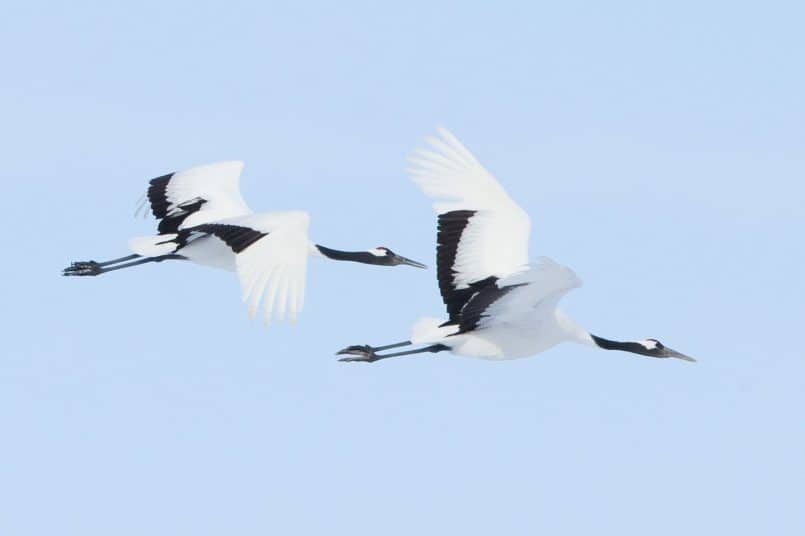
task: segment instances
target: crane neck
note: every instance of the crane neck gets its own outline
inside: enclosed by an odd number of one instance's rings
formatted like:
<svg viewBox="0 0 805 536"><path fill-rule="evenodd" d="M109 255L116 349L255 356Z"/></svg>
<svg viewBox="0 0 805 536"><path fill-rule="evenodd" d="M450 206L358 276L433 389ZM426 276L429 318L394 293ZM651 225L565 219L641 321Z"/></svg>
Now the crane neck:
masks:
<svg viewBox="0 0 805 536"><path fill-rule="evenodd" d="M623 351L643 355L651 355L650 350L645 347L641 343L629 341L624 342L611 340L594 335L591 336L596 346L602 349Z"/></svg>
<svg viewBox="0 0 805 536"><path fill-rule="evenodd" d="M557 323L568 341L575 342L589 346L595 347L596 345L592 335L586 330L580 326L571 318L563 312L559 310L555 310L555 315Z"/></svg>
<svg viewBox="0 0 805 536"><path fill-rule="evenodd" d="M313 244L312 253L316 254L319 256L333 260L356 262L367 264L383 264L384 258L373 254L367 251L343 251L330 248L317 244Z"/></svg>

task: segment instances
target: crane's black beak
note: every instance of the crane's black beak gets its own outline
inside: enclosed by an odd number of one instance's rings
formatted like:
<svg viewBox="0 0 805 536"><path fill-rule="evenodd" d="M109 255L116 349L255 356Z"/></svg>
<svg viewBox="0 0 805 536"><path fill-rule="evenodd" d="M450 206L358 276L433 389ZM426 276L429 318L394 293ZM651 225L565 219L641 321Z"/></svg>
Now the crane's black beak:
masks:
<svg viewBox="0 0 805 536"><path fill-rule="evenodd" d="M392 265L406 265L424 269L428 268L426 265L418 262L396 254L393 254L392 261Z"/></svg>
<svg viewBox="0 0 805 536"><path fill-rule="evenodd" d="M671 357L679 359L690 362L696 362L696 359L676 351L667 347L663 347L660 351L662 357Z"/></svg>

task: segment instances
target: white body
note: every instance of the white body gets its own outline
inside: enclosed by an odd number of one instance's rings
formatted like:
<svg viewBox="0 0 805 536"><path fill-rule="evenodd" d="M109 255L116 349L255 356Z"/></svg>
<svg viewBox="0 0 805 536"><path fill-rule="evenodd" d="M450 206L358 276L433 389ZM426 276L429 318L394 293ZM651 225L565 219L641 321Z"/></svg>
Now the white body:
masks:
<svg viewBox="0 0 805 536"><path fill-rule="evenodd" d="M589 334L564 313L556 309L557 302L567 291L580 285L580 282L570 270L554 263L550 259L544 258L537 265L509 280L504 284L520 283L529 278L531 282L516 288L489 308L489 313L476 329L461 334L455 325L439 327L443 320L431 318L424 318L417 322L412 331L411 340L412 344L442 344L450 347L452 353L463 356L497 360L524 358L543 352L563 342L574 342L595 346ZM553 286L548 281L549 277L553 277Z"/></svg>
<svg viewBox="0 0 805 536"><path fill-rule="evenodd" d="M230 248L220 240L213 236L204 236L193 241L181 250L181 254L192 262L205 266L215 268L231 271L236 271L236 256Z"/></svg>
<svg viewBox="0 0 805 536"><path fill-rule="evenodd" d="M442 344L458 355L498 360L526 357L545 351L560 343L568 341L595 345L589 334L556 308L559 301L569 291L582 283L570 269L545 258L529 265L528 244L531 225L530 218L508 195L498 182L453 135L444 129L439 129L441 138L428 138L433 150L418 150L411 159L414 166L410 171L413 179L428 196L435 199L434 210L441 216L462 211L471 212L459 237L449 236L456 250L454 262L444 274L439 273L445 304L453 295L467 290L474 283L490 277L498 278L491 292L497 296L488 304L484 302L481 313L476 312L471 325L464 330L456 323L442 327L443 320L424 318L417 322L412 331L411 340L413 344ZM460 323L466 322L476 294L463 305ZM440 248L450 244L439 243Z"/></svg>
<svg viewBox="0 0 805 536"><path fill-rule="evenodd" d="M422 334L412 335L412 343L417 344L443 344L450 347L452 353L463 356L494 360L505 360L529 357L547 350L563 342L575 342L595 346L591 337L577 326L561 311L556 310L542 318L523 319L521 323L498 326L492 329L482 329L462 334L450 335L457 330L444 327L428 335ZM429 321L433 319L424 319L420 322Z"/></svg>
<svg viewBox="0 0 805 536"><path fill-rule="evenodd" d="M250 316L254 316L262 304L264 322L269 323L272 318L294 320L303 307L307 260L310 255L319 253L308 238L309 215L302 211L264 213L254 214L242 199L239 189L239 179L243 166L243 162L222 162L198 167L173 174L166 186L157 193L167 205L167 217L187 215L178 227L178 231L190 231L199 225L214 224L238 227L265 234L240 253L235 253L224 241L208 233L191 233L182 247L174 241L179 234L172 233L130 239L129 246L134 253L148 257L177 253L196 263L211 267L237 271L243 292L243 300L248 303ZM143 199L138 212L147 212L148 201L154 202L149 188L148 197ZM197 200L204 200L200 207L183 208Z"/></svg>

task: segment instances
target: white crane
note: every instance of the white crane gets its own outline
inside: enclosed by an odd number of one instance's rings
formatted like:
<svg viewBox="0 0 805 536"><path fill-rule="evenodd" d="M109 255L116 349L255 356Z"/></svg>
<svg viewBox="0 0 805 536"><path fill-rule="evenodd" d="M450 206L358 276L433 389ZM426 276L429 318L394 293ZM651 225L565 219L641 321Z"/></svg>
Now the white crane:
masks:
<svg viewBox="0 0 805 536"><path fill-rule="evenodd" d="M437 275L440 291L448 312L448 321L424 317L414 325L410 340L384 346L354 345L343 349L337 354L350 356L339 360L353 362L372 362L386 358L428 352L449 351L457 355L499 360L531 356L563 342L574 342L608 350L619 350L657 358L673 357L689 361L695 360L665 346L655 339L627 342L612 341L589 333L556 308L560 299L569 291L582 285L572 270L544 257L534 264L529 264L528 245L531 224L529 216L507 194L500 184L451 133L440 127L441 138L427 138L434 150L418 150L412 158L412 177L426 195L436 200L434 208L438 215ZM417 349L381 354L377 352L411 345L423 346Z"/></svg>
<svg viewBox="0 0 805 536"><path fill-rule="evenodd" d="M157 235L133 238L128 244L134 254L104 262L88 261L76 262L62 271L64 276L94 276L129 267L168 260L188 260L203 265L237 271L242 289L243 300L249 304L249 314L254 317L262 302L264 319L267 324L274 318L282 321L287 314L292 321L303 308L307 260L310 255L336 260L384 266L407 265L422 268L426 266L397 254L385 247L353 252L336 250L312 243L308 237L309 215L305 212L297 211L254 214L247 206L239 192L239 179L244 164L238 160L200 166L154 178L137 210L145 215L149 204L152 213L159 221Z"/></svg>

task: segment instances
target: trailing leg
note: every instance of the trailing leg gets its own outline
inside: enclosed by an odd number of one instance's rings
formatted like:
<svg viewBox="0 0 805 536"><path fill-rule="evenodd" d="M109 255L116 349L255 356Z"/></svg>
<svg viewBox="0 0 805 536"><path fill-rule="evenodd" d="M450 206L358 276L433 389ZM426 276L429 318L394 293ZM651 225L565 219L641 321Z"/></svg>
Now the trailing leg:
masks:
<svg viewBox="0 0 805 536"><path fill-rule="evenodd" d="M413 344L409 341L405 341L389 345L374 347L367 345L356 345L350 346L339 351L336 355L349 355L354 357L339 358L339 361L348 362L367 362L369 363L388 358L429 352L434 353L450 350L448 346L441 344L435 344L418 349L380 355L375 352Z"/></svg>
<svg viewBox="0 0 805 536"><path fill-rule="evenodd" d="M108 272L139 265L154 262L161 262L165 260L182 260L186 259L183 255L171 254L152 257L144 257L134 254L105 262L87 261L72 262L71 266L64 269L62 275L67 276L96 276Z"/></svg>

